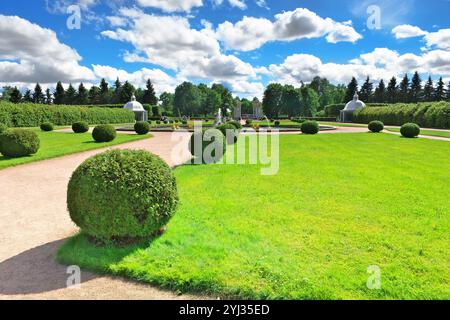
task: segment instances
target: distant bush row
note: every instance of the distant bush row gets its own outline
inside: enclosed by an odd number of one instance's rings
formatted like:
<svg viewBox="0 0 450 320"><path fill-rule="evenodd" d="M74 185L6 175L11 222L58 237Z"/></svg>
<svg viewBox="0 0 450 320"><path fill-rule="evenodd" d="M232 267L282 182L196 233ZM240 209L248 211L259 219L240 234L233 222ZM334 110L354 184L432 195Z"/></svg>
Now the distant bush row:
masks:
<svg viewBox="0 0 450 320"><path fill-rule="evenodd" d="M340 111L344 109L346 105L347 104L343 103L341 104L335 104L327 105L324 109L325 113L324 111L326 117L337 117L340 115ZM369 107L384 107L389 106L389 104L379 103L370 103L366 105Z"/></svg>
<svg viewBox="0 0 450 320"><path fill-rule="evenodd" d="M371 107L358 110L353 114L353 121L359 123L368 123L374 120L382 121L386 125L402 125L409 122L414 122L423 127L450 129L450 102L442 102L432 102L413 104L395 104L384 107Z"/></svg>
<svg viewBox="0 0 450 320"><path fill-rule="evenodd" d="M25 104L14 104L6 102L0 102L0 123L4 123L9 127L38 127L43 123L49 122L55 125L71 125L75 122L84 121L90 124L121 123L130 123L135 121L135 117L133 112L125 109L93 107L82 106L48 105L24 103Z"/></svg>

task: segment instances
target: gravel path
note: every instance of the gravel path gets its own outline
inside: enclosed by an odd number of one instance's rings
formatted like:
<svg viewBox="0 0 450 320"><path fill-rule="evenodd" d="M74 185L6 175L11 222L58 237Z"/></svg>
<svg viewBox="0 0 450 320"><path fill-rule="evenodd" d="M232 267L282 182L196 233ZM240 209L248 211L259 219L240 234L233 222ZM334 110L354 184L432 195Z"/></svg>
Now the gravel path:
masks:
<svg viewBox="0 0 450 320"><path fill-rule="evenodd" d="M0 299L197 299L202 297L182 296L147 285L109 276L102 276L83 271L81 276L82 282L80 289L66 289L67 274L66 267L58 264L54 260L53 255L64 240L77 232L77 227L72 223L66 210L66 189L71 174L81 162L93 155L106 150L100 149L6 169L0 170ZM166 133L154 133L154 138L123 144L111 148L145 149L159 155L171 165L184 163L190 156L186 149L189 134L182 134L178 136L184 147L177 160L172 158L171 153L178 141L171 141L171 135Z"/></svg>

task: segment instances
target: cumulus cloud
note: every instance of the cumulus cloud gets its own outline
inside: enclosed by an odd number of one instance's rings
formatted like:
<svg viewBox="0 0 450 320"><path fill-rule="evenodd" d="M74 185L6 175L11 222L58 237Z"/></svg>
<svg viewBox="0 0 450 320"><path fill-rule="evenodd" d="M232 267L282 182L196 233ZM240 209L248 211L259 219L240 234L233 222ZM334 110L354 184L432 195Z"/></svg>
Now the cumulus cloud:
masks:
<svg viewBox="0 0 450 320"><path fill-rule="evenodd" d="M434 46L437 48L449 50L450 48L450 28L448 29L442 29L436 32L432 32L425 35L425 40L427 44L427 46L431 47Z"/></svg>
<svg viewBox="0 0 450 320"><path fill-rule="evenodd" d="M203 4L202 0L137 0L138 5L145 7L149 7L161 9L163 11L171 13L174 12L190 12L193 8L197 7L201 7Z"/></svg>
<svg viewBox="0 0 450 320"><path fill-rule="evenodd" d="M0 15L0 78L5 82L37 82L48 83L58 81L88 81L94 79L94 75L91 70L79 64L82 59L77 51L62 43L58 40L54 31L39 26L17 16L8 16Z"/></svg>
<svg viewBox="0 0 450 320"><path fill-rule="evenodd" d="M306 38L315 38L326 37L327 42L334 43L345 41L354 43L363 37L356 32L349 22L340 23L328 18L322 18L315 13L305 8L298 8L293 11L288 11L275 15L274 21L263 18L246 17L234 24L227 21L219 25L216 32L218 39L224 42L225 46L229 49L248 51L256 49L260 47L267 42L272 41L291 41Z"/></svg>
<svg viewBox="0 0 450 320"><path fill-rule="evenodd" d="M420 27L404 24L406 25L399 25L392 29L392 33L393 33L396 39L401 39L406 38L417 37L422 36L427 34L427 32L419 28Z"/></svg>

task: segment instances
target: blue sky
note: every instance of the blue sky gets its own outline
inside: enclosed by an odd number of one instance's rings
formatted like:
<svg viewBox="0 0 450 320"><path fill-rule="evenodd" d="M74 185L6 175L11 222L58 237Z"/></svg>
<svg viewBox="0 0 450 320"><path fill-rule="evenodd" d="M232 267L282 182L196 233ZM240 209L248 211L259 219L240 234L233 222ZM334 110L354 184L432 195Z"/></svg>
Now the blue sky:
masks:
<svg viewBox="0 0 450 320"><path fill-rule="evenodd" d="M76 84L82 81L89 86L104 76L109 82L119 77L141 87L150 76L158 92L173 90L176 85L185 80L208 83L221 82L239 96L261 96L265 85L272 81L295 85L309 81L316 75L326 77L334 83L347 83L353 75L361 81L367 76L377 81L417 70L426 78L431 73L435 79L440 75L450 82L450 23L448 19L450 0L419 0L350 0L346 1L324 0L114 0L2 0L0 16L0 84L10 83L28 88L38 81L46 86L53 86L56 80ZM69 5L78 5L81 15L81 29L69 29L66 23L70 15L66 12ZM380 24L377 28L369 27L367 23L372 16L366 12L373 4L379 12Z"/></svg>

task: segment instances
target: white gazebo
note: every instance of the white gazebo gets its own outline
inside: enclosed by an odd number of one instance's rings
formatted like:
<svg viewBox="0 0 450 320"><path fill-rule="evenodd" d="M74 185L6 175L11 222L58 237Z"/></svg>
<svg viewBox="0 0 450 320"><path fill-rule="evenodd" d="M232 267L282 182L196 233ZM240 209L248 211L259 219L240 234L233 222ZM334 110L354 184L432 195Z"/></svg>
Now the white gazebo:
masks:
<svg viewBox="0 0 450 320"><path fill-rule="evenodd" d="M131 101L126 104L125 103L124 109L127 109L133 111L135 115L135 120L138 121L148 121L148 113L144 108L142 104L137 101L136 102L136 97L134 95L131 97Z"/></svg>
<svg viewBox="0 0 450 320"><path fill-rule="evenodd" d="M340 111L339 121L342 122L351 122L353 119L353 114L356 110L361 109L366 107L365 103L359 100L358 94L356 92L353 99L353 100L347 103L344 109Z"/></svg>

